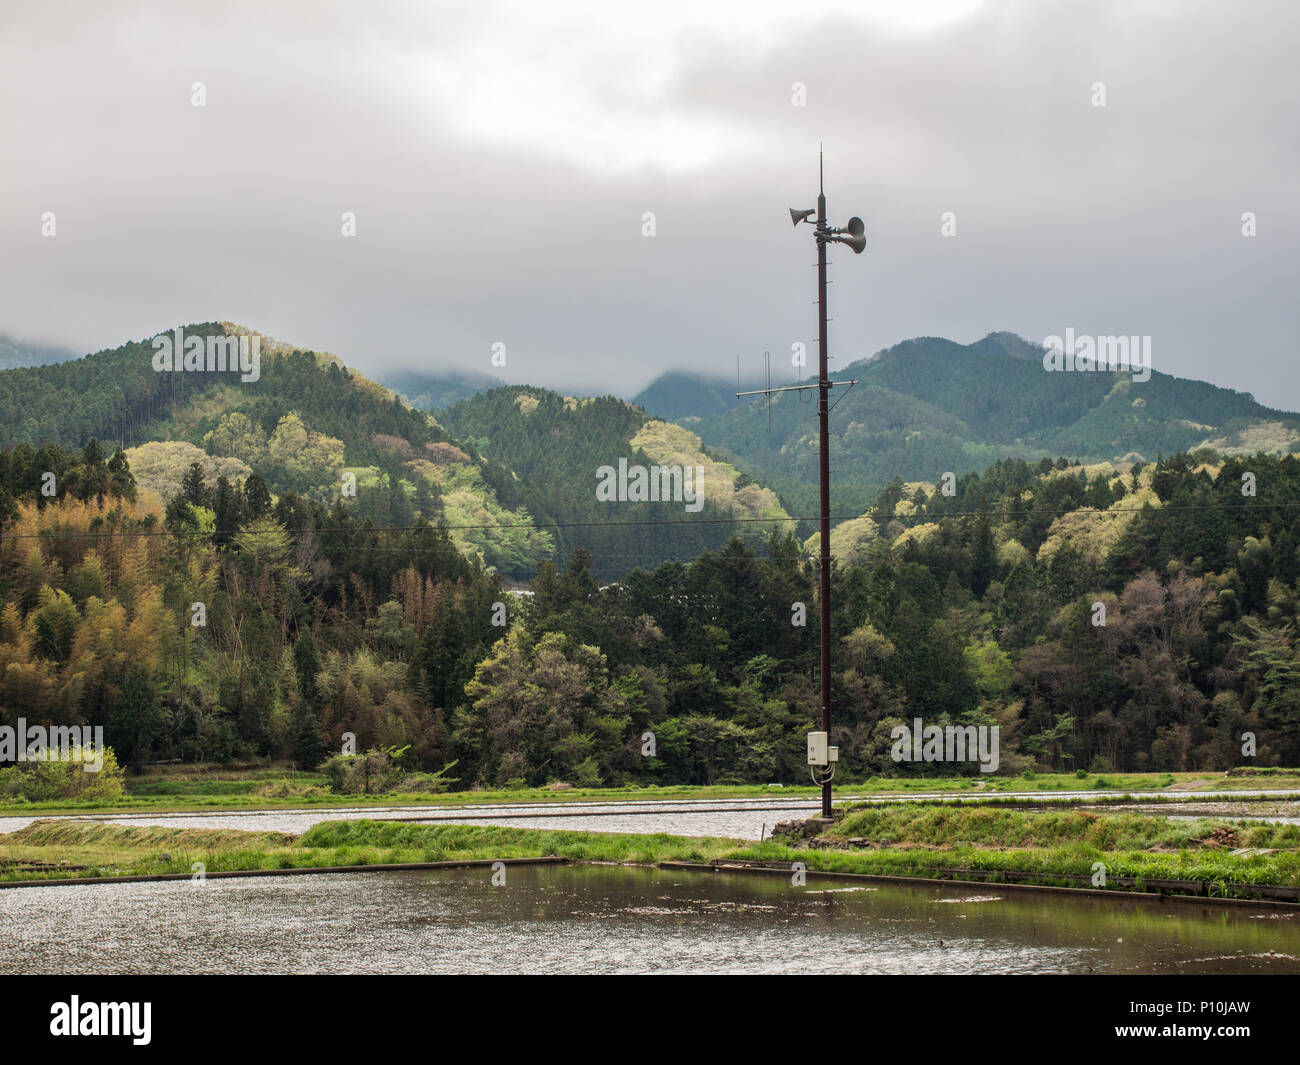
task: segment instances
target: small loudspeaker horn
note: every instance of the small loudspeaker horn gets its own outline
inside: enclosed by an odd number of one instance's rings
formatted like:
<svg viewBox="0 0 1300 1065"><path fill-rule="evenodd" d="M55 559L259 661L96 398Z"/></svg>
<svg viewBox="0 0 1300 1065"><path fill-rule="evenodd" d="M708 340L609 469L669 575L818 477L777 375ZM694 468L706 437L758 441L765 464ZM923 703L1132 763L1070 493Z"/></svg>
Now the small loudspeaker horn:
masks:
<svg viewBox="0 0 1300 1065"><path fill-rule="evenodd" d="M806 220L815 213L815 209L809 209L801 211L794 209L788 209L793 223L796 227L801 222Z"/></svg>

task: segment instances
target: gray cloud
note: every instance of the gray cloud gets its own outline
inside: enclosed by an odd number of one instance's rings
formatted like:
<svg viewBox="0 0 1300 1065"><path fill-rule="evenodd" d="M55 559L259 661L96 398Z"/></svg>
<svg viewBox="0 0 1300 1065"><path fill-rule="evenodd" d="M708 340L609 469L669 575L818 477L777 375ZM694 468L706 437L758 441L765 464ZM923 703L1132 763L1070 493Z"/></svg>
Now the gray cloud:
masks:
<svg viewBox="0 0 1300 1065"><path fill-rule="evenodd" d="M807 230L792 231L784 208L814 205L818 141L824 142L832 220L862 215L871 241L865 256L833 255L832 346L841 364L916 334L970 340L1002 328L1036 339L1065 332L1151 334L1155 368L1254 392L1262 402L1300 408L1296 310L1298 120L1293 51L1300 19L1290 3L963 3L927 27L893 25L880 13L928 6L746 4L729 13L687 4L527 5L502 2L466 4L233 3L186 5L7 4L0 41L0 139L7 163L0 201L0 330L91 351L190 320L231 319L301 345L334 351L370 374L395 366L486 370L492 343L508 345L507 379L628 391L674 365L726 374L815 336L813 246ZM57 212L58 237L40 237L40 213ZM341 212L357 212L358 237L340 237ZM1242 211L1257 213L1259 236L1240 236ZM957 213L957 237L940 237L941 212ZM208 107L190 106L191 82L206 82ZM807 107L791 106L792 82L807 84ZM656 213L657 236L640 236L644 211ZM1090 106L1095 81L1106 83L1107 107Z"/></svg>

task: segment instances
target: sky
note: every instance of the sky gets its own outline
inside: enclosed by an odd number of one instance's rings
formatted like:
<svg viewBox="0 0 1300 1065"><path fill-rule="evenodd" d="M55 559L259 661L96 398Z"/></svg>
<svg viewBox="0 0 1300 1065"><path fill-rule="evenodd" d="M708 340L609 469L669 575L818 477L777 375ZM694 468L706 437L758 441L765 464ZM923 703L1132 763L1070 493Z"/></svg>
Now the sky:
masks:
<svg viewBox="0 0 1300 1065"><path fill-rule="evenodd" d="M310 2L121 3L4 0L0 23L0 332L87 352L149 337L183 322L230 320L294 345L333 352L372 377L397 369L486 371L507 381L630 395L667 368L722 375L761 370L765 350L788 372L793 343L816 349L815 248L810 227L792 228L787 209L815 206L821 144L831 224L865 220L867 251L832 250L829 307L833 369L916 335L967 342L1006 329L1036 342L1063 333L1150 336L1153 369L1248 391L1268 405L1300 410L1297 278L1300 255L1300 95L1296 67L1300 6L1290 2L971 0L678 2Z"/></svg>

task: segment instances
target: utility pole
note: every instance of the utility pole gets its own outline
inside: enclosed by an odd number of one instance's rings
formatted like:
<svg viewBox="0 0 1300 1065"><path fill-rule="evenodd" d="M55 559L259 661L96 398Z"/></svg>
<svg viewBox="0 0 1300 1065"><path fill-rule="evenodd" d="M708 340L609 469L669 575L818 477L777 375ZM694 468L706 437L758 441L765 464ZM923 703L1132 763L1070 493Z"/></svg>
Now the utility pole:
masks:
<svg viewBox="0 0 1300 1065"><path fill-rule="evenodd" d="M851 387L856 381L832 382L828 374L827 243L845 243L858 255L866 247L865 228L861 218L852 217L845 228L832 227L827 224L822 158L819 150L819 190L814 231L818 254L819 375L816 385L802 385L737 393L738 397L757 394L767 395L769 404L772 393L818 388L819 441L820 541L819 581L821 729L808 735L808 762L813 780L822 787L822 818L832 818L832 781L839 748L829 745L832 723L831 691L830 494L829 437L830 390L837 385ZM794 225L809 221L815 210L789 210Z"/></svg>

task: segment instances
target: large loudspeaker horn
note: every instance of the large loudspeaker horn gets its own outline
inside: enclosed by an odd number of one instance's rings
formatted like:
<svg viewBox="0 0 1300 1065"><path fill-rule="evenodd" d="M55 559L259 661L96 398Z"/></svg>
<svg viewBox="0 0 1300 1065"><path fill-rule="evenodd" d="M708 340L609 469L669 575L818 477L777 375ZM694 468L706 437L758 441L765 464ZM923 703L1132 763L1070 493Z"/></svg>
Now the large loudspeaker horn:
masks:
<svg viewBox="0 0 1300 1065"><path fill-rule="evenodd" d="M832 239L845 244L851 248L855 254L860 254L866 247L865 227L863 221L855 216L850 219L846 228L839 234L835 235Z"/></svg>
<svg viewBox="0 0 1300 1065"><path fill-rule="evenodd" d="M796 226L816 212L814 208L800 211L792 208L789 211L793 224Z"/></svg>

